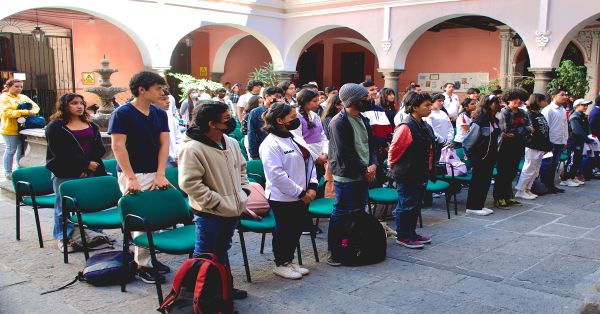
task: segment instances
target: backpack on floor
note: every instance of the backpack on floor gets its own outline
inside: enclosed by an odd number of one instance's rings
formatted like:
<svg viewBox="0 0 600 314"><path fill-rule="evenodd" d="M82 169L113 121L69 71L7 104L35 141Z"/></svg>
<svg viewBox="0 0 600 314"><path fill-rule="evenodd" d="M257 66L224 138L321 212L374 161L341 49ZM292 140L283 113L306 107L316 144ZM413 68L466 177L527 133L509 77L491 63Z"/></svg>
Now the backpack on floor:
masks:
<svg viewBox="0 0 600 314"><path fill-rule="evenodd" d="M160 308L163 313L233 313L233 300L232 296L233 280L229 270L223 265L217 262L217 257L213 254L203 254L198 257L187 259L178 270L173 280L173 286L171 291L164 301Z"/></svg>
<svg viewBox="0 0 600 314"><path fill-rule="evenodd" d="M340 252L340 261L343 265L350 266L368 265L378 263L382 261L386 258L387 242L387 237L385 229L377 219L363 211L359 210L352 213L352 222L348 230L347 237L343 237Z"/></svg>

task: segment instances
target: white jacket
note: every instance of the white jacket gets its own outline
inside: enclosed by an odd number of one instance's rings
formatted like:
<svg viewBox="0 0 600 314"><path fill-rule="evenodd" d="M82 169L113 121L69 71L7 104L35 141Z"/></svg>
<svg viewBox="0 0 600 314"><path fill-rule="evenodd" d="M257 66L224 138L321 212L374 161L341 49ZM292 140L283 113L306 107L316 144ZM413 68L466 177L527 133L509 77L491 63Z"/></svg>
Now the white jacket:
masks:
<svg viewBox="0 0 600 314"><path fill-rule="evenodd" d="M311 184L316 190L316 185L318 184L316 171L313 159L309 157L305 160L299 147L292 137L281 137L274 134L269 134L262 143L259 148L259 153L263 164L266 180L265 196L270 200L282 202L292 202L299 201L303 192L307 191ZM303 145L304 149L309 149Z"/></svg>

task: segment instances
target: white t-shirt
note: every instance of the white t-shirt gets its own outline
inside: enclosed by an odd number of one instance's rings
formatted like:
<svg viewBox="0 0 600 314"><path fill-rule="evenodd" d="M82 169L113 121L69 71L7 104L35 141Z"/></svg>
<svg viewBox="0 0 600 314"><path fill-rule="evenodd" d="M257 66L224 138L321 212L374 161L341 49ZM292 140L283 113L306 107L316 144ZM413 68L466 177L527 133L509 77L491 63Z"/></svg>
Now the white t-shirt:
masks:
<svg viewBox="0 0 600 314"><path fill-rule="evenodd" d="M428 117L423 118L433 129L437 136L441 137L446 142L451 142L454 135L454 131L452 125L448 116L444 111L440 110L433 109Z"/></svg>
<svg viewBox="0 0 600 314"><path fill-rule="evenodd" d="M445 93L443 93L443 94L445 98L443 107L447 110L449 116L455 118L458 116L459 106L459 99L457 95L456 94L452 94L452 96L450 96Z"/></svg>
<svg viewBox="0 0 600 314"><path fill-rule="evenodd" d="M252 96L255 96L252 93L248 92L242 95L241 95L237 103L237 107L240 108L245 108L249 100Z"/></svg>
<svg viewBox="0 0 600 314"><path fill-rule="evenodd" d="M463 130L462 126L470 126L472 119L464 112L462 112L458 117L456 121L456 134L453 141L457 142L462 143L464 139L467 135L468 133Z"/></svg>

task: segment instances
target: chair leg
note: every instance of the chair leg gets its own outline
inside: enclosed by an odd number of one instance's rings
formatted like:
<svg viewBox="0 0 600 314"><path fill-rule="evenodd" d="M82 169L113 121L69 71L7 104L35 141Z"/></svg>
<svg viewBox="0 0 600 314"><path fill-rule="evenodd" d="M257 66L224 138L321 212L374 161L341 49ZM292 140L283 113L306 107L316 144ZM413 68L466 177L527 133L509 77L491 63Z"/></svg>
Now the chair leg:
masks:
<svg viewBox="0 0 600 314"><path fill-rule="evenodd" d="M264 233L262 234L261 245L260 250L260 254L264 254L264 248L266 237L266 233Z"/></svg>
<svg viewBox="0 0 600 314"><path fill-rule="evenodd" d="M123 247L122 268L122 272L123 274L128 273L128 264L129 246L129 242L127 238L127 234L123 232ZM123 280L121 283L121 292L126 292L126 290L127 280Z"/></svg>
<svg viewBox="0 0 600 314"><path fill-rule="evenodd" d="M418 215L419 225L420 223L420 228L423 228L423 220L422 222L423 218L422 220L421 210L419 209Z"/></svg>
<svg viewBox="0 0 600 314"><path fill-rule="evenodd" d="M154 245L149 240L150 248L150 252L152 264L153 273L155 280L156 278L155 283L157 291L159 306L163 304L163 298L160 279L158 281L159 275L157 267L158 263L156 256L156 253L154 247ZM150 234L149 237L151 237Z"/></svg>
<svg viewBox="0 0 600 314"><path fill-rule="evenodd" d="M245 272L246 272L247 282L251 282L251 277L250 272L248 259L246 249L245 242L243 234L243 232L238 230L239 237L240 239L240 243L242 251L242 254L244 262Z"/></svg>
<svg viewBox="0 0 600 314"><path fill-rule="evenodd" d="M315 260L318 264L319 261L319 257L317 248L316 243L316 226L311 232L311 239L313 251L314 252Z"/></svg>
<svg viewBox="0 0 600 314"><path fill-rule="evenodd" d="M85 235L84 225L81 223L82 221L81 215L78 211L77 215L78 221L79 222L78 225L82 241L83 248L85 260L87 261L89 258L89 253L87 245L87 241Z"/></svg>
<svg viewBox="0 0 600 314"><path fill-rule="evenodd" d="M298 264L301 265L303 264L302 261L301 253L300 242L298 242L297 247L297 252Z"/></svg>
<svg viewBox="0 0 600 314"><path fill-rule="evenodd" d="M445 196L445 202L446 206L447 214L448 219L451 219L449 203L449 199L451 196L450 197L446 191Z"/></svg>
<svg viewBox="0 0 600 314"><path fill-rule="evenodd" d="M43 248L43 242L41 229L39 215L37 206L34 206L33 209L36 225L38 237L39 244L40 248Z"/></svg>
<svg viewBox="0 0 600 314"><path fill-rule="evenodd" d="M458 215L457 206L457 193L454 193L454 205L455 215Z"/></svg>
<svg viewBox="0 0 600 314"><path fill-rule="evenodd" d="M68 250L67 231L67 223L66 216L63 211L63 214L61 218L62 222L62 227L63 239L62 237L63 245L63 255L64 263L68 265Z"/></svg>
<svg viewBox="0 0 600 314"><path fill-rule="evenodd" d="M20 208L19 197L17 194L16 201L16 240L20 240Z"/></svg>

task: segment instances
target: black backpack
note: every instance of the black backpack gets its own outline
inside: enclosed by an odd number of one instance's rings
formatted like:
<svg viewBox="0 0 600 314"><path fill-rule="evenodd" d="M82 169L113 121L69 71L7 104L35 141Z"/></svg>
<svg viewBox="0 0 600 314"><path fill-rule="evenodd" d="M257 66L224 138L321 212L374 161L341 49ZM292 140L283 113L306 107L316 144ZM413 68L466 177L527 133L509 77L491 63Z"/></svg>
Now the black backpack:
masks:
<svg viewBox="0 0 600 314"><path fill-rule="evenodd" d="M340 260L343 265L350 266L368 265L378 263L382 261L386 258L387 242L387 238L385 230L381 224L374 216L370 215L363 211L359 210L352 213L352 221L348 230L347 237L343 237L340 252Z"/></svg>
<svg viewBox="0 0 600 314"><path fill-rule="evenodd" d="M217 262L217 257L213 254L203 254L198 257L187 259L178 270L173 280L173 288L161 306L160 311L164 313L233 313L233 300L232 296L233 280L229 270L223 265Z"/></svg>

